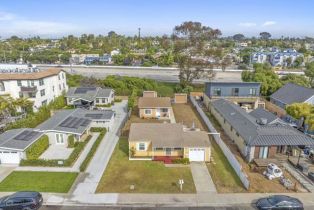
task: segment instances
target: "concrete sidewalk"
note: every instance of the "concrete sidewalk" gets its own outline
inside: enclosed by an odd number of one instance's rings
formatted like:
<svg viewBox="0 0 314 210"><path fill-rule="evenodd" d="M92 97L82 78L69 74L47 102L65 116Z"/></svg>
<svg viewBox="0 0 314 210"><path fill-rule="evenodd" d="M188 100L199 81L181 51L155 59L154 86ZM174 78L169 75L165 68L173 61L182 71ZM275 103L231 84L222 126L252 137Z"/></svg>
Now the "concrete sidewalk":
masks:
<svg viewBox="0 0 314 210"><path fill-rule="evenodd" d="M208 171L206 164L203 162L192 162L190 163L191 167L191 170L193 178L197 193L202 193L206 192L211 193L216 193L217 191L212 179Z"/></svg>
<svg viewBox="0 0 314 210"><path fill-rule="evenodd" d="M85 159L91 148L94 143L99 135L99 133L95 133L91 134L93 135L89 142L87 144L84 149L75 162L72 167L40 167L22 166L15 168L15 171L38 171L57 172L80 172L80 168L79 170L81 164Z"/></svg>

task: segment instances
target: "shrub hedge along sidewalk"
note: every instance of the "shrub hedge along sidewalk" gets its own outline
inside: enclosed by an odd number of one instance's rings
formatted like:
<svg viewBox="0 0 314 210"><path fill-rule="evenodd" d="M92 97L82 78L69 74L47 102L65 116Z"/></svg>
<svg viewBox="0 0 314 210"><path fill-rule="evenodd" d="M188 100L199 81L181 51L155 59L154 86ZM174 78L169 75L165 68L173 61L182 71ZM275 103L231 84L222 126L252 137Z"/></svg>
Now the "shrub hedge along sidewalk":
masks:
<svg viewBox="0 0 314 210"><path fill-rule="evenodd" d="M37 159L39 158L41 154L43 154L45 150L49 147L49 140L47 135L44 135L39 138L41 139L39 139L29 147L26 150L26 156L28 160L32 160Z"/></svg>
<svg viewBox="0 0 314 210"><path fill-rule="evenodd" d="M86 145L88 143L92 136L90 134L86 139L85 141L81 142L77 142L76 145L73 150L68 159L64 160L54 160L36 159L26 160L21 160L20 165L21 166L37 166L56 167L68 167L72 166L75 161L76 161L80 154L82 152ZM63 161L63 164L60 164L57 162L62 161Z"/></svg>
<svg viewBox="0 0 314 210"><path fill-rule="evenodd" d="M82 163L80 167L80 171L82 172L85 171L89 164L91 160L94 156L97 150L97 149L101 142L103 140L106 133L106 128L93 127L89 130L92 132L98 132L100 133L93 145L86 157L84 161Z"/></svg>

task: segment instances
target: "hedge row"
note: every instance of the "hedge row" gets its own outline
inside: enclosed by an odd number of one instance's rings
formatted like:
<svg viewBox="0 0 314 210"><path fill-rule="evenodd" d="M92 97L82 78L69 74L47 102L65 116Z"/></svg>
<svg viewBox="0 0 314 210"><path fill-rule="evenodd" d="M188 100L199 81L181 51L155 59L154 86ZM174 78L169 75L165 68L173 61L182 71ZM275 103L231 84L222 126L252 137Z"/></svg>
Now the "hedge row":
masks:
<svg viewBox="0 0 314 210"><path fill-rule="evenodd" d="M93 145L86 157L85 159L80 166L80 170L81 172L85 171L91 160L94 156L96 152L98 147L100 144L106 133L106 129L100 128L94 128L96 129L100 129L98 130L102 129L99 135ZM95 132L97 131L92 131Z"/></svg>
<svg viewBox="0 0 314 210"><path fill-rule="evenodd" d="M77 144L74 149L70 155L68 159L64 160L47 160L41 159L25 160L21 160L20 165L21 166L37 166L56 167L68 167L72 166L75 161L76 161L80 154L82 152L86 145L88 143L92 136L90 134L86 139L85 141L77 143ZM62 164L58 164L59 161L63 161L63 163Z"/></svg>
<svg viewBox="0 0 314 210"><path fill-rule="evenodd" d="M49 147L49 140L47 135L43 135L34 143L29 147L26 150L26 155L27 159L31 160L38 159L43 152Z"/></svg>
<svg viewBox="0 0 314 210"><path fill-rule="evenodd" d="M106 128L100 127L91 127L90 130L90 132L106 132L107 131Z"/></svg>

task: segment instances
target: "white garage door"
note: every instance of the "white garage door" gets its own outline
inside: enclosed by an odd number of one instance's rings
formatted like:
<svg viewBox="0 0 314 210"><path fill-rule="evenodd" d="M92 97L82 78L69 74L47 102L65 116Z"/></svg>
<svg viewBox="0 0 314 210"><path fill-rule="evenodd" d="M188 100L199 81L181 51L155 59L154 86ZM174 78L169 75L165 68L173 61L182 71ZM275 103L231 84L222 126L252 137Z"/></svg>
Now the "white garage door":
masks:
<svg viewBox="0 0 314 210"><path fill-rule="evenodd" d="M190 148L189 151L189 160L192 161L205 161L205 149L201 148Z"/></svg>
<svg viewBox="0 0 314 210"><path fill-rule="evenodd" d="M20 162L20 157L18 152L2 151L0 151L0 158L1 164L19 164Z"/></svg>

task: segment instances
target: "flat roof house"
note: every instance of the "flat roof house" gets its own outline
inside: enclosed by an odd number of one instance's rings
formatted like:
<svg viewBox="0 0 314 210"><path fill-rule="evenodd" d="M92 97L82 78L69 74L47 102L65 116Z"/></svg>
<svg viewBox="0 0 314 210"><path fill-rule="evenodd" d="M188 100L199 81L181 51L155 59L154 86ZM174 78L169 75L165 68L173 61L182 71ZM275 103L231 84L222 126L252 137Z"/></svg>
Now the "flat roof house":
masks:
<svg viewBox="0 0 314 210"><path fill-rule="evenodd" d="M91 87L72 87L71 89L70 87L66 95L67 103L67 105L72 105L76 107L85 107L90 108L90 107L107 105L113 103L115 95L114 94L114 90L109 88Z"/></svg>
<svg viewBox="0 0 314 210"><path fill-rule="evenodd" d="M143 97L138 98L139 117L149 119L147 118L160 119L169 119L173 116L173 112L170 97L157 97L157 93L153 91L144 91L143 93Z"/></svg>
<svg viewBox="0 0 314 210"><path fill-rule="evenodd" d="M0 163L3 164L19 164L21 160L22 159L26 159L26 152L25 154L26 149L39 139L45 134L34 129L24 128L21 129L15 129L9 130L1 134L0 135Z"/></svg>
<svg viewBox="0 0 314 210"><path fill-rule="evenodd" d="M225 132L238 147L240 152L245 158L249 162L255 159L261 159L274 158L277 153L285 154L288 149L295 146L314 145L314 140L306 135L290 126L279 123L271 124L266 124L249 114L234 103L224 99L219 99L210 103L210 110L223 128Z"/></svg>
<svg viewBox="0 0 314 210"><path fill-rule="evenodd" d="M91 127L105 127L109 130L113 122L114 118L114 112L109 110L102 111L98 111L81 109L76 109L72 110L65 110L57 111L52 117L35 128L45 133L49 138L49 144L58 144L67 146L67 140L70 135L74 135L74 139L77 141L83 141L88 134Z"/></svg>
<svg viewBox="0 0 314 210"><path fill-rule="evenodd" d="M130 128L129 141L129 149L135 153L131 153L130 159L139 159L162 160L181 158L188 158L192 161L210 161L210 154L211 156L209 138L207 133L203 131L190 130L186 128L181 124L173 123L132 123Z"/></svg>
<svg viewBox="0 0 314 210"><path fill-rule="evenodd" d="M289 105L295 103L306 103L313 104L314 106L314 90L313 88L309 88L297 85L293 83L287 83L270 96L270 102L278 106L283 109L285 109L287 105Z"/></svg>
<svg viewBox="0 0 314 210"><path fill-rule="evenodd" d="M260 106L265 106L261 103L259 99L260 93L260 88L261 84L257 82L206 82L205 84L205 88L204 101L207 107L210 102L210 101L215 100L222 98L226 98L234 102L235 102L241 106L249 106L249 108L254 109Z"/></svg>

